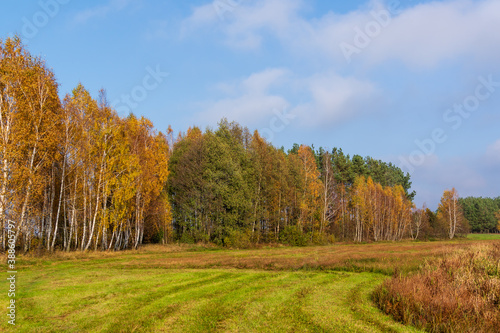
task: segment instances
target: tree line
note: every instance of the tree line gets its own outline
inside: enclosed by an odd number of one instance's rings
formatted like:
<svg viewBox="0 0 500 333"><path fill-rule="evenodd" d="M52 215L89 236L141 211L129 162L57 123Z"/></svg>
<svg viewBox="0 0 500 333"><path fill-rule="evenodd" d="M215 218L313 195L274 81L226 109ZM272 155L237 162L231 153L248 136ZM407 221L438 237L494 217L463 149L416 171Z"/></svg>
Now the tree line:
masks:
<svg viewBox="0 0 500 333"><path fill-rule="evenodd" d="M463 209L465 217L469 222L470 226L472 232L479 232L483 233L486 232L491 233L498 232L500 225L500 197L494 198L472 197L467 197L465 198L460 198L459 201Z"/></svg>
<svg viewBox="0 0 500 333"><path fill-rule="evenodd" d="M334 148L330 151L296 144L286 152L283 147L279 149L264 140L257 131L251 132L237 123L223 119L216 130L207 129L204 133L197 127L190 128L185 135L180 135L175 142L169 164L168 191L172 210L174 238L186 243L209 242L229 246L248 246L259 243L279 242L292 245L321 244L336 240L361 242L368 241L395 241L407 238L415 239L452 238L466 235L470 229L457 193L454 188L444 192L438 209L435 213L425 206L418 208L412 202L415 192L410 193L411 185L410 176L393 165L367 157L344 155L341 149Z"/></svg>
<svg viewBox="0 0 500 333"><path fill-rule="evenodd" d="M137 247L144 242L211 242L225 246L245 247L261 243L281 243L293 245L322 244L337 240L354 242L454 237L469 230L456 190L445 191L437 213L425 208L417 209L413 203L410 176L394 165L368 157L346 155L338 148L328 149L296 144L289 150L274 147L259 134L223 118L216 129L207 128L204 132L195 126L174 138L170 126L165 134L156 131L149 119L133 116L119 117L107 101L105 91L101 90L95 100L81 83L63 98L59 97L55 76L42 59L30 55L18 37L0 40L0 223L2 227L0 246L5 250L9 221L16 224L16 245L24 250L117 250Z"/></svg>
<svg viewBox="0 0 500 333"><path fill-rule="evenodd" d="M336 239L358 241L399 240L409 236L413 204L411 199L415 193L407 193L411 185L409 176L393 165L356 155L351 159L335 148L330 152L321 148L317 151L308 146L296 144L287 152L272 145L264 140L256 130L253 134L236 123L223 119L216 130L208 129L204 132L195 126L175 142L169 164L168 190L172 209L173 227L176 238L184 242L214 242L221 245L242 246L258 243L279 242L291 244L322 243ZM387 186L374 181L372 175Z"/></svg>

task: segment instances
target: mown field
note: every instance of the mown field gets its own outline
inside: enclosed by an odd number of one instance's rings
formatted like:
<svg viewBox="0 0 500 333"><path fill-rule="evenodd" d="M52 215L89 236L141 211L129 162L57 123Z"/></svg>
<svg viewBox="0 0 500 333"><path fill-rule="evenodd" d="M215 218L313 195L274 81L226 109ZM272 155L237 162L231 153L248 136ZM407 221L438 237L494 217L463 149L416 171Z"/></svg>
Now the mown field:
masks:
<svg viewBox="0 0 500 333"><path fill-rule="evenodd" d="M147 246L137 251L102 253L60 253L41 257L19 256L16 292L17 315L15 331L24 332L163 332L417 332L416 329L399 324L376 308L371 299L372 291L394 273L403 273L418 270L426 258L442 257L456 249L480 243L497 242L500 236L449 242L416 242L339 245L301 248L275 247L246 250L227 250L194 246ZM5 291L1 293L0 306L6 310L8 299L6 282ZM2 331L12 330L4 314L0 327Z"/></svg>
<svg viewBox="0 0 500 333"><path fill-rule="evenodd" d="M500 240L500 234L469 234L467 237L467 239L472 240Z"/></svg>

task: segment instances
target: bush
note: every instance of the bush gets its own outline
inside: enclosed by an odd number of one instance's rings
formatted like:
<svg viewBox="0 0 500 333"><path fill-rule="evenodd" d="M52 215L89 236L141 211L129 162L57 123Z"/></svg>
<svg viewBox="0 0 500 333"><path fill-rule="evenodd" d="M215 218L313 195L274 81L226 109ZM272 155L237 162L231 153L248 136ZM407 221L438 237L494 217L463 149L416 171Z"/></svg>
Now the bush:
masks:
<svg viewBox="0 0 500 333"><path fill-rule="evenodd" d="M335 236L333 235L329 235L325 233L321 233L317 231L314 231L311 236L311 243L315 245L326 245L335 243Z"/></svg>
<svg viewBox="0 0 500 333"><path fill-rule="evenodd" d="M483 245L449 254L444 257L425 264L420 271L413 275L405 277L397 274L377 289L374 294L374 300L380 308L400 322L433 332L495 332L500 326L500 243L487 246Z"/></svg>
<svg viewBox="0 0 500 333"><path fill-rule="evenodd" d="M162 242L164 235L163 231L159 231L154 233L148 237L150 238L144 240L144 243L158 244Z"/></svg>
<svg viewBox="0 0 500 333"><path fill-rule="evenodd" d="M251 236L246 232L241 231L237 230L233 230L231 231L230 231L228 236L224 239L224 245L228 247L235 248L248 248L252 247Z"/></svg>
<svg viewBox="0 0 500 333"><path fill-rule="evenodd" d="M287 226L282 232L280 236L280 241L285 244L292 246L306 246L308 242L308 237L296 226Z"/></svg>
<svg viewBox="0 0 500 333"><path fill-rule="evenodd" d="M191 244L195 244L195 240L189 233L185 232L184 232L179 240L180 243Z"/></svg>

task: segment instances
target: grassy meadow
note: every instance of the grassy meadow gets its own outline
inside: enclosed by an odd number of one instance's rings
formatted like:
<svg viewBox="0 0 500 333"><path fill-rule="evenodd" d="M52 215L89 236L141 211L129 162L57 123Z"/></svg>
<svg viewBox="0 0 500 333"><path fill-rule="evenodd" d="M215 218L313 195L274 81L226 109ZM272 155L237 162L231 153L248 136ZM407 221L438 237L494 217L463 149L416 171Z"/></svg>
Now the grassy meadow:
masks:
<svg viewBox="0 0 500 333"><path fill-rule="evenodd" d="M500 234L469 234L467 237L467 239L474 240L500 240Z"/></svg>
<svg viewBox="0 0 500 333"><path fill-rule="evenodd" d="M15 331L22 332L290 332L419 332L414 328L400 324L377 308L372 300L373 291L393 275L415 272L423 266L426 259L442 258L453 252L482 244L496 242L500 237L443 242L420 242L349 244L301 248L275 247L244 250L231 250L198 246L146 246L137 251L70 253L57 252L50 256L18 256L16 294L17 314ZM0 298L0 306L6 310L8 299L6 291ZM0 325L1 332L11 330L5 316Z"/></svg>

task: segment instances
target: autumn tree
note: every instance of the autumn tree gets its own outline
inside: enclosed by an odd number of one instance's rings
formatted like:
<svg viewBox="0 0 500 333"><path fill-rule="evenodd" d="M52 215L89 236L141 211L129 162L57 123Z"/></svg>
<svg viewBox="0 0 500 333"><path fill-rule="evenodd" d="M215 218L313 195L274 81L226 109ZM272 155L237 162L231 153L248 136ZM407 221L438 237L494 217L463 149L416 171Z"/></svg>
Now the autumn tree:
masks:
<svg viewBox="0 0 500 333"><path fill-rule="evenodd" d="M321 178L322 182L321 187L321 203L322 207L320 224L320 228L319 232L322 234L333 222L338 210L339 200L338 190L332 163L331 154L327 151L322 154L322 163Z"/></svg>
<svg viewBox="0 0 500 333"><path fill-rule="evenodd" d="M468 233L468 223L463 214L462 209L458 202L459 197L457 192L455 188L452 188L452 190L445 190L441 199L438 209L438 213L437 217L439 221L441 221L447 225L448 232L447 232L449 239L453 239L457 233Z"/></svg>
<svg viewBox="0 0 500 333"><path fill-rule="evenodd" d="M290 222L290 217L288 213L291 209L289 205L289 182L286 157L285 153L281 150L277 149L267 142L262 142L256 132L252 140L252 144L257 143L260 148L260 155L259 159L262 169L262 180L259 185L260 189L259 191L260 195L256 197L262 208L260 217L261 231L264 240L268 242L278 241L280 233Z"/></svg>
<svg viewBox="0 0 500 333"><path fill-rule="evenodd" d="M6 196L13 191L12 166L16 158L19 158L15 143L20 137L13 137L18 133L14 129L16 122L14 121L17 115L17 107L14 93L16 88L15 81L13 77L16 69L16 53L19 58L21 51L21 47L19 41L15 41L8 39L5 43L0 40L0 134L1 174L0 197L0 223L2 227L2 249L5 249L6 233L7 220L14 216L9 216L8 212L13 210L13 202L11 197Z"/></svg>
<svg viewBox="0 0 500 333"><path fill-rule="evenodd" d="M428 221L428 216L426 213L427 208L425 204L424 203L421 209L414 208L412 212L412 218L410 228L410 235L412 239L417 240L421 234L427 230L429 222Z"/></svg>
<svg viewBox="0 0 500 333"><path fill-rule="evenodd" d="M31 241L35 233L34 221L41 221L42 211L45 205L39 204L47 185L55 187L56 150L59 144L59 137L61 110L56 81L53 74L45 65L44 61L28 53L17 36L0 42L0 69L1 73L0 90L2 145L2 184L0 188L0 219L5 222L6 212L17 221L18 232L17 236L22 238L25 250L29 249ZM48 201L55 202L55 198L51 197ZM13 197L7 198L8 192ZM49 195L55 195L53 190Z"/></svg>
<svg viewBox="0 0 500 333"><path fill-rule="evenodd" d="M363 216L365 212L366 205L365 198L366 185L364 177L362 176L356 178L351 191L352 191L351 205L353 212L353 219L355 227L354 242L361 242L363 239L363 233L364 221Z"/></svg>
<svg viewBox="0 0 500 333"><path fill-rule="evenodd" d="M495 215L497 219L498 223L497 224L497 230L499 230L500 232L500 209Z"/></svg>
<svg viewBox="0 0 500 333"><path fill-rule="evenodd" d="M249 228L250 218L251 197L248 185L248 162L242 137L238 138L238 130L226 122L221 122L218 131L207 130L203 135L198 129L189 132L187 136L179 141L174 148L170 166L169 192L172 202L176 227L180 236L189 234L191 238L202 240L206 234L207 239L223 244L227 243L234 232Z"/></svg>
<svg viewBox="0 0 500 333"><path fill-rule="evenodd" d="M249 185L252 197L252 226L251 228L252 238L256 243L260 242L262 236L266 237L271 227L275 234L279 227L279 222L277 225L274 220L276 212L275 209L277 191L282 189L276 187L275 181L273 148L259 135L258 131L255 131L252 137L248 152L252 166L252 170Z"/></svg>
<svg viewBox="0 0 500 333"><path fill-rule="evenodd" d="M303 187L300 199L300 218L299 220L300 228L305 227L310 231L313 232L318 223L318 217L319 199L321 188L321 183L319 177L319 173L315 159L311 148L305 145L301 145L298 152L298 159L300 163L300 169L303 180Z"/></svg>

